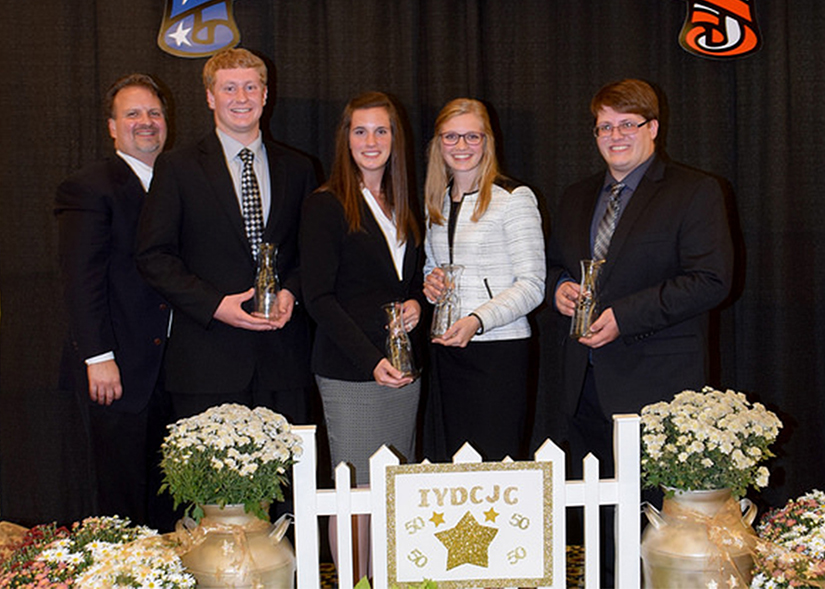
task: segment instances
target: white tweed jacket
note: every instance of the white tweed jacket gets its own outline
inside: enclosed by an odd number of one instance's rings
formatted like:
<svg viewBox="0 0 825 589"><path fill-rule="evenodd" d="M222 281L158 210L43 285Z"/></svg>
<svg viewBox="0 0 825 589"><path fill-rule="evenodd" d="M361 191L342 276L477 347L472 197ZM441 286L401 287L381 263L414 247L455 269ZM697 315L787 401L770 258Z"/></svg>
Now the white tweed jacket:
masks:
<svg viewBox="0 0 825 589"><path fill-rule="evenodd" d="M458 287L462 315L476 313L484 324L484 333L474 336L473 341L490 341L527 338L531 333L526 315L543 301L545 288L545 250L540 216L535 195L527 186L519 186L511 192L496 183L493 187L490 206L477 223L470 220L480 193L471 193L464 196L455 229L452 263L465 266ZM447 221L443 225L427 224L425 244L425 275L441 264L450 262ZM444 200L443 217L449 219L450 200L449 195Z"/></svg>

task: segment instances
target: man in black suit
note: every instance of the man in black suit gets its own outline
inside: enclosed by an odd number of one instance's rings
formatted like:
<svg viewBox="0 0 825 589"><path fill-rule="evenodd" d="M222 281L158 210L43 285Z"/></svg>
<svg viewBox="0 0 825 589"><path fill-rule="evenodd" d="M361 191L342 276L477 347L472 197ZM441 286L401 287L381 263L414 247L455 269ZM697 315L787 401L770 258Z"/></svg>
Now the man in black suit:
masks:
<svg viewBox="0 0 825 589"><path fill-rule="evenodd" d="M658 97L648 83L637 80L625 80L602 87L591 102L597 146L608 169L568 188L563 195L550 246L548 283L553 286L555 308L564 315L572 316L579 293L579 260L591 258L600 225L607 212L612 185L623 183L619 194L618 213L599 279L600 314L585 337L564 342L563 383L575 463L588 451L595 451L600 461L612 464L612 414L640 411L644 405L666 399L682 389L700 387L708 381L708 312L721 303L731 288L733 263L732 242L721 188L713 177L668 161L655 152L659 125ZM574 440L587 441L576 456Z"/></svg>
<svg viewBox="0 0 825 589"><path fill-rule="evenodd" d="M309 328L303 309L296 303L300 296L298 233L302 199L316 188L317 180L310 160L292 150L262 138L259 121L267 98L267 69L262 60L245 49L227 49L213 56L205 65L203 75L208 106L214 113L215 129L196 144L162 156L157 163L154 181L141 217L138 236L138 264L147 281L166 297L173 306L174 316L165 359L166 382L177 417L192 415L225 402L267 406L285 415L292 423L308 422L309 358ZM278 315L273 319L252 315L253 282L256 274L256 250L260 241L277 244L277 268L282 288L278 296ZM264 224L257 232L248 228L251 220L244 215L252 175ZM244 169L248 159L255 170Z"/></svg>
<svg viewBox="0 0 825 589"><path fill-rule="evenodd" d="M733 252L723 195L718 181L705 174L668 161L655 152L659 126L658 98L652 87L644 81L630 79L605 85L591 101L596 143L608 169L569 187L563 194L549 247L547 284L557 311L572 318L579 294L580 259L604 258L598 283L600 313L585 336L563 342L563 393L567 430L556 439L568 439L573 477L581 476L581 459L590 451L600 460L601 477L613 474L612 414L638 412L647 404L668 399L681 389L701 387L708 379L708 313L725 299L732 284Z"/></svg>
<svg viewBox="0 0 825 589"><path fill-rule="evenodd" d="M155 504L159 481L156 474L160 444L167 421L162 385L159 380L169 313L166 303L140 276L133 255L138 218L152 175L155 160L162 150L167 136L166 99L151 76L133 74L116 81L106 94L106 114L117 157L90 165L63 182L57 190L56 209L59 232L59 257L71 330L61 365L61 387L78 391L89 403L90 438L97 478L96 509L99 514L128 516L136 523L163 526L148 507Z"/></svg>

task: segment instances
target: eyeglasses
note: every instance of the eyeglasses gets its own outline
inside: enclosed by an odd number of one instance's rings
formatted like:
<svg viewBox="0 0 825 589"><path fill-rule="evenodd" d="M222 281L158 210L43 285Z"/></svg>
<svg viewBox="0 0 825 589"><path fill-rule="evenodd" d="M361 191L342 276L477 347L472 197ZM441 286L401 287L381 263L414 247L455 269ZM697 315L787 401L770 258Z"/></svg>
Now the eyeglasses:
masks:
<svg viewBox="0 0 825 589"><path fill-rule="evenodd" d="M440 135L443 144L449 146L456 145L462 137L466 144L472 146L480 144L485 137L485 134L480 132L469 132L461 134L454 132L447 132Z"/></svg>
<svg viewBox="0 0 825 589"><path fill-rule="evenodd" d="M609 123L606 123L593 127L593 135L598 138L610 137L613 133L614 128L618 129L619 133L623 136L628 136L633 135L642 127L651 121L653 119L647 119L640 123L636 123L631 121L624 121L615 126Z"/></svg>

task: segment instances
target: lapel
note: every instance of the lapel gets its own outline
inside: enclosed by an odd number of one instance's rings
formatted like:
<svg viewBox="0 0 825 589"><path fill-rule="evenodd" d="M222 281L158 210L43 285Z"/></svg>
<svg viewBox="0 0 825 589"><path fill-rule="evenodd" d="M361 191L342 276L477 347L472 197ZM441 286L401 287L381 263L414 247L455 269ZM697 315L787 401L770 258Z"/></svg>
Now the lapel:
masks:
<svg viewBox="0 0 825 589"><path fill-rule="evenodd" d="M456 226L454 231L452 253L450 249L449 222L452 206L451 191L452 179L447 187L442 207L442 215L445 221L438 233L441 235L444 256L443 263L450 263L463 264L462 260L456 258L456 253L459 249L460 244L468 242L472 243L475 238L474 232L478 225L471 220L480 195L479 191L463 194L456 222Z"/></svg>
<svg viewBox="0 0 825 589"><path fill-rule="evenodd" d="M390 280L392 284L398 284L399 280L391 254L385 236L369 205L364 201L362 195L361 208L362 225L381 261L380 267L380 271L385 279ZM405 256L402 271L403 277L402 284L411 279L411 272L408 271L408 258L411 247L405 248Z"/></svg>
<svg viewBox="0 0 825 589"><path fill-rule="evenodd" d="M412 240L412 236L409 236L406 243L405 253L403 263L403 278L402 283L406 291L409 291L408 285L409 286L415 274L418 261L417 250L415 244Z"/></svg>
<svg viewBox="0 0 825 589"><path fill-rule="evenodd" d="M629 203L620 218L610 244L610 250L607 261L602 269L602 280L606 281L615 266L617 260L621 259L621 251L633 231L634 226L647 208L649 203L657 194L661 186L661 182L664 176L665 164L657 155L640 182ZM633 262L641 262L637 260Z"/></svg>
<svg viewBox="0 0 825 589"><path fill-rule="evenodd" d="M279 157L278 148L272 141L263 141L266 153L270 179L270 208L264 232L263 241L275 241L274 236L276 226L281 216L281 211L285 203L286 173L284 158Z"/></svg>
<svg viewBox="0 0 825 589"><path fill-rule="evenodd" d="M575 239L576 259L580 260L592 258L590 239L591 225L594 213L603 184L604 173L593 177L583 185L581 194L573 198L584 200L584 206L573 204L576 216L573 222L573 234ZM580 270L577 262L573 274L580 280Z"/></svg>
<svg viewBox="0 0 825 589"><path fill-rule="evenodd" d="M227 167L225 156L219 140L214 131L198 143L201 160L200 164L206 178L210 194L218 203L220 209L224 212L234 231L247 252L252 252L247 238L242 215L231 176Z"/></svg>
<svg viewBox="0 0 825 589"><path fill-rule="evenodd" d="M119 156L115 155L109 162L110 178L117 187L117 191L125 198L132 202L142 206L143 198L146 193L138 177L127 163Z"/></svg>

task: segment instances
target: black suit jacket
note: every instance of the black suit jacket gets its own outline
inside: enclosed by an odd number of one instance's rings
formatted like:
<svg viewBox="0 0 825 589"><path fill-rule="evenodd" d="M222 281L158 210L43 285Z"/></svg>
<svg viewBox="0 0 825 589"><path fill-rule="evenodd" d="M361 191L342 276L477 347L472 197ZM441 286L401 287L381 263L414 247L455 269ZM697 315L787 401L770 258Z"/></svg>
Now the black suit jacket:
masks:
<svg viewBox="0 0 825 589"><path fill-rule="evenodd" d="M235 328L212 318L223 296L244 292L253 286L256 267L245 232L241 210L219 139L213 131L195 145L159 157L156 163L152 186L140 220L138 239L138 265L146 280L166 297L174 307L174 318L165 361L167 390L184 394L237 392L246 389L256 373L260 388L274 390L299 388L309 385L309 332L306 317L299 304L285 328L270 332L256 332ZM309 158L273 142L265 141L271 183L271 205L263 240L278 244L277 264L282 286L301 299L298 243L299 220L302 201L318 184Z"/></svg>
<svg viewBox="0 0 825 589"><path fill-rule="evenodd" d="M667 399L682 389L699 387L707 383L708 335L708 312L722 302L731 288L733 268L733 249L720 183L707 175L655 157L619 220L599 281L600 309L612 308L620 330L620 338L595 351L567 337L563 343L564 394L569 415L575 411L588 362L592 361L598 395L605 414L637 412L646 404ZM605 176L602 172L568 188L562 197L549 248L548 293L552 300L558 281L567 273L580 281L580 260L591 257L589 238L592 217Z"/></svg>
<svg viewBox="0 0 825 589"><path fill-rule="evenodd" d="M120 157L88 166L58 186L55 212L58 221L60 266L64 285L64 295L70 323L70 336L64 351L60 374L61 388L77 389L88 398L88 384L84 360L108 351L114 351L121 376L124 396L110 406L113 411L136 413L145 407L155 386L161 365L169 312L163 298L147 284L139 273L134 258L135 235L145 192L137 176Z"/></svg>
<svg viewBox="0 0 825 589"><path fill-rule="evenodd" d="M314 373L330 378L361 382L373 380L373 369L386 354L385 349L387 318L382 306L390 302L417 299L423 308L422 248L410 240L407 244L403 265L403 279L399 280L384 234L366 203L361 206L361 231L350 232L341 203L331 192L320 192L309 196L304 205L301 232L302 273L304 282L304 295L308 309L317 324L312 357L312 369ZM424 327L420 324L410 337L416 342L416 336Z"/></svg>

